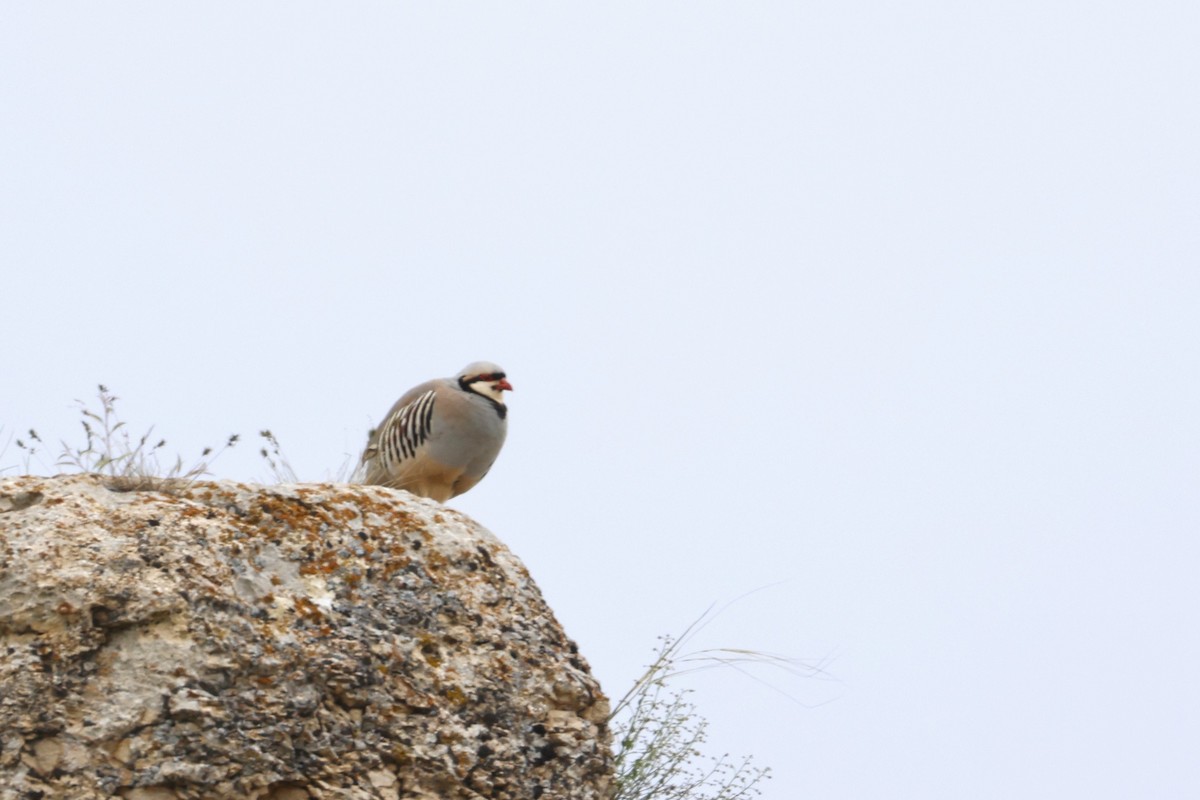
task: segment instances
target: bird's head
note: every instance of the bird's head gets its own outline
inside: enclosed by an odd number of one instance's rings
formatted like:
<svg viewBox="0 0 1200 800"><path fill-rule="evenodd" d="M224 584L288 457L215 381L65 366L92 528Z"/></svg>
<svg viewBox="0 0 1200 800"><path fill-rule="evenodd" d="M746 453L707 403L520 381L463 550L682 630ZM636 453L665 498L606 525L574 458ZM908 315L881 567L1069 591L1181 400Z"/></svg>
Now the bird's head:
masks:
<svg viewBox="0 0 1200 800"><path fill-rule="evenodd" d="M503 391L513 391L512 385L507 381L505 371L494 363L481 361L470 364L466 367L456 376L459 386L465 391L473 392L483 396L502 406L504 405Z"/></svg>

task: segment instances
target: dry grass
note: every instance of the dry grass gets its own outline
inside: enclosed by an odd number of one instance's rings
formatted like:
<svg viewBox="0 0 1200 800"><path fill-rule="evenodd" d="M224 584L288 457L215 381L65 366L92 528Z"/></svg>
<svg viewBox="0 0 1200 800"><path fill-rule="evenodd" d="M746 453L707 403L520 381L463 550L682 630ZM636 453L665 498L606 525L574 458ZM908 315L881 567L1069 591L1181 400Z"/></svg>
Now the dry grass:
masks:
<svg viewBox="0 0 1200 800"><path fill-rule="evenodd" d="M54 466L102 476L107 486L115 491L148 491L177 492L185 489L197 480L209 474L209 466L225 450L236 445L240 437L236 434L230 435L220 449L205 447L196 461L186 462L178 454L173 461L163 461L167 439L154 437L153 425L141 436L132 436L126 423L118 417L116 406L119 399L102 384L98 388L98 406L93 406L78 400L85 440L80 446L61 441L61 449ZM27 437L15 440L18 448L25 453L24 465L26 473L45 450L45 443L34 429L29 429Z"/></svg>
<svg viewBox="0 0 1200 800"><path fill-rule="evenodd" d="M654 660L613 708L610 716L616 748L616 800L737 800L761 796L761 783L770 778L770 769L754 765L752 757L710 756L702 751L707 739L708 722L689 700L690 690L674 689L670 682L689 673L717 668L731 669L772 689L800 707L806 704L753 674L749 667L767 667L793 677L828 678L823 661L812 665L792 658L741 648L685 650L694 637L723 610L710 608L676 637L662 637Z"/></svg>

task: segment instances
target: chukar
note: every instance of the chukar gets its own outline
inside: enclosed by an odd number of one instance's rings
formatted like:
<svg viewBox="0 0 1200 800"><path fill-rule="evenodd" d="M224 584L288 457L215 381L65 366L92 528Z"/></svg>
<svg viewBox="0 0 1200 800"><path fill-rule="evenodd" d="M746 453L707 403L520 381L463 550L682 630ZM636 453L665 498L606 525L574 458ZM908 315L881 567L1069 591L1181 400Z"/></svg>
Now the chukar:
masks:
<svg viewBox="0 0 1200 800"><path fill-rule="evenodd" d="M506 437L506 408L502 392L513 390L502 368L493 363L480 361L470 364L454 377L428 381L409 390L394 405L377 428L370 433L362 458L363 483L399 488L441 502L468 491L486 475L499 452Z"/></svg>

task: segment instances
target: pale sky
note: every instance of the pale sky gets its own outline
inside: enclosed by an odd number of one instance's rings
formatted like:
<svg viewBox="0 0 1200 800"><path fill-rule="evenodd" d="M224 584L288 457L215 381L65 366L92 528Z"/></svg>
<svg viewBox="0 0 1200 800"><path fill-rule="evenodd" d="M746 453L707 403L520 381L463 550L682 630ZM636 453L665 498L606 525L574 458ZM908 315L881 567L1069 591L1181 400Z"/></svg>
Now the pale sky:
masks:
<svg viewBox="0 0 1200 800"><path fill-rule="evenodd" d="M728 671L691 681L717 753L751 754L776 772L764 798L959 800L963 798L1185 798L1200 790L1200 150L1200 4L1189 2L869 2L609 3L6 3L0 25L0 268L5 342L0 381L0 447L32 425L46 438L79 438L74 401L106 382L135 429L152 425L186 458L238 431L245 442L213 464L216 477L267 480L255 433L271 427L304 480L333 476L403 390L482 358L503 364L512 382L509 441L489 477L452 503L501 537L525 563L610 694L619 697L651 656L657 635L677 633L709 606L770 585L724 611L695 646L756 648L825 664L827 680L757 673L778 692ZM22 463L11 442L0 465Z"/></svg>

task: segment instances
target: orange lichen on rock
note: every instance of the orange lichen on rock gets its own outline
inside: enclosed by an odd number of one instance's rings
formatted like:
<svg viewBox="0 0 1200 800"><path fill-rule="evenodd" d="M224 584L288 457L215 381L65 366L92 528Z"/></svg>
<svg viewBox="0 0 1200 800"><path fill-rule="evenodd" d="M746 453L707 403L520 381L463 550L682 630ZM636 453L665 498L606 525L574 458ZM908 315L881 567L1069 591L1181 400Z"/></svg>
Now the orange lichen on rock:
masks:
<svg viewBox="0 0 1200 800"><path fill-rule="evenodd" d="M494 535L457 512L400 491L377 487L322 485L255 486L231 481L173 485L170 491L111 491L98 476L0 479L0 729L0 788L18 797L73 798L419 798L604 798L611 787L606 699L520 563ZM560 755L546 759L548 736L567 725L575 737Z"/></svg>

